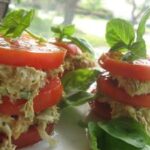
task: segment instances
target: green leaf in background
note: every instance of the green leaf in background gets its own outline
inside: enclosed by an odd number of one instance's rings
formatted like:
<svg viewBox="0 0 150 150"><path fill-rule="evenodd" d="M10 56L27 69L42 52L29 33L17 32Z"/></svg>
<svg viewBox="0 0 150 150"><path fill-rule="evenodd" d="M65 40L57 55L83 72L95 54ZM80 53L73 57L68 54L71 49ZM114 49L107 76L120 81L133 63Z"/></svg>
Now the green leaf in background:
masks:
<svg viewBox="0 0 150 150"><path fill-rule="evenodd" d="M115 46L116 45L121 42L122 43L127 46L131 44L134 40L135 36L134 32L134 28L133 28L132 24L129 24L131 23L127 21L122 19L114 19L110 20L107 24L106 31L106 38L107 42L110 46L111 47Z"/></svg>
<svg viewBox="0 0 150 150"><path fill-rule="evenodd" d="M91 150L135 150L150 150L150 137L146 132L144 127L140 124L134 120L130 118L118 118L116 119L112 119L111 121L105 122L91 123L88 126L89 137L91 141Z"/></svg>
<svg viewBox="0 0 150 150"><path fill-rule="evenodd" d="M63 99L65 103L65 104L62 105L69 106L78 106L90 101L94 99L95 95L96 94L92 94L88 92L84 91L78 91L74 93L73 92L70 96L70 94Z"/></svg>
<svg viewBox="0 0 150 150"><path fill-rule="evenodd" d="M54 32L56 37L60 40L64 39L62 38L67 38L71 36L75 33L75 26L73 25L65 25L67 26L61 25L57 25L59 26L55 26L51 27L52 32Z"/></svg>
<svg viewBox="0 0 150 150"><path fill-rule="evenodd" d="M150 15L150 8L148 9L147 9L142 17L138 26L137 33L137 41L141 40L142 38L143 40L143 36L145 32L146 21L147 21Z"/></svg>
<svg viewBox="0 0 150 150"><path fill-rule="evenodd" d="M52 26L51 29L51 31L55 33L56 34L61 34L62 30L61 32L61 26Z"/></svg>
<svg viewBox="0 0 150 150"><path fill-rule="evenodd" d="M97 124L98 123L90 122L88 124L88 132L90 140L90 150L101 150L99 146L99 141L101 141L103 139L102 135L103 131L101 130Z"/></svg>
<svg viewBox="0 0 150 150"><path fill-rule="evenodd" d="M67 25L63 27L63 34L67 36L72 36L75 32L75 26L73 25Z"/></svg>
<svg viewBox="0 0 150 150"><path fill-rule="evenodd" d="M74 34L76 30L75 31L75 26L73 25L69 25L63 26L65 25L58 25L60 26L55 26L51 27L52 32L54 32L56 37L58 38L56 39L61 41L65 40L63 41L67 40L72 43L73 43L79 47L83 52L89 52L87 53L91 54L91 56L94 56L94 50L90 43L83 39L75 37L72 35Z"/></svg>
<svg viewBox="0 0 150 150"><path fill-rule="evenodd" d="M63 108L69 106L77 106L85 103L94 99L96 95L88 92L87 91L91 85L95 82L100 73L98 70L86 69L79 69L68 73L62 78L62 82L64 89L64 94L63 99L60 104L60 107Z"/></svg>
<svg viewBox="0 0 150 150"><path fill-rule="evenodd" d="M70 37L72 43L76 44L83 52L87 52L90 53L93 57L94 55L94 50L90 43L87 41L83 39L75 37Z"/></svg>
<svg viewBox="0 0 150 150"><path fill-rule="evenodd" d="M87 90L91 84L95 82L100 73L98 70L90 69L77 69L79 70L75 70L66 74L62 79L62 83L64 88L65 93L68 95L70 95L75 92L78 91L82 90L83 91Z"/></svg>
<svg viewBox="0 0 150 150"><path fill-rule="evenodd" d="M1 34L6 37L9 37L14 38L18 37L22 34L25 29L29 27L33 18L34 14L34 10L32 10L28 11L23 9L19 9L19 10L12 11L8 13L6 17L3 19L0 25L0 34Z"/></svg>

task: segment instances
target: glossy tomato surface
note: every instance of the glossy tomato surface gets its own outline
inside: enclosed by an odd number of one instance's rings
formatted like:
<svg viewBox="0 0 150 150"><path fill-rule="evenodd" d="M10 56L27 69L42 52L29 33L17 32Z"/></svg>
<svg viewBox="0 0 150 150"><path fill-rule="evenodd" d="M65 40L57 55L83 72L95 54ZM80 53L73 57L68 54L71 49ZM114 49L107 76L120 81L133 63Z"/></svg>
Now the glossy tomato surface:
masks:
<svg viewBox="0 0 150 150"><path fill-rule="evenodd" d="M146 81L150 80L150 62L149 60L149 64L134 64L119 60L118 60L111 58L110 53L105 53L107 54L104 54L100 57L99 62L100 66L111 73L111 74L120 76L128 78L137 79L137 80Z"/></svg>
<svg viewBox="0 0 150 150"><path fill-rule="evenodd" d="M136 107L148 107L149 109L150 105L150 94L145 95L135 96L132 97L127 94L123 89L118 87L117 84L112 81L111 78L102 76L98 79L97 84L98 82L98 91L103 93L107 96L108 96L113 99L111 100L117 101L124 104L130 105Z"/></svg>
<svg viewBox="0 0 150 150"><path fill-rule="evenodd" d="M58 41L54 42L54 44L58 46L66 49L67 51L67 55L73 56L76 55L81 55L82 53L81 49L76 45L72 43L62 42L58 42L60 41L56 42Z"/></svg>
<svg viewBox="0 0 150 150"><path fill-rule="evenodd" d="M39 44L38 42L31 38L25 37L21 37L23 38L18 39L18 41L12 42L7 42L7 46L6 44L4 45L0 44L0 64L10 65L17 66L26 66L33 67L37 69L41 69L48 70L57 68L63 63L66 52L66 50L49 43L43 43ZM0 40L2 40L2 37L0 37Z"/></svg>

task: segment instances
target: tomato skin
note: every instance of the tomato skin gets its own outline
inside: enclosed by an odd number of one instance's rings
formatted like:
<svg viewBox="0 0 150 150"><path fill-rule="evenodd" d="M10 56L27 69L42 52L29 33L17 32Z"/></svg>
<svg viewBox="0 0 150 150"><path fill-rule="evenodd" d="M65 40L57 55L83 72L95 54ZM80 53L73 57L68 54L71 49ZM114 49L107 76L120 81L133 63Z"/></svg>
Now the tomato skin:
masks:
<svg viewBox="0 0 150 150"><path fill-rule="evenodd" d="M100 118L98 119L110 120L111 118L111 110L110 105L106 102L101 102L97 100L95 100L90 103L90 104L92 111L93 114L97 116L96 117Z"/></svg>
<svg viewBox="0 0 150 150"><path fill-rule="evenodd" d="M23 104L24 105L26 101L27 100L20 100L14 103L10 102L10 98L8 97L3 97L3 102L4 103L0 104L0 113L8 115L16 115L20 114L20 110Z"/></svg>
<svg viewBox="0 0 150 150"><path fill-rule="evenodd" d="M41 90L38 96L35 97L34 102L34 111L36 112L40 112L46 109L47 108L52 106L58 104L58 103L60 100L62 96L63 89L60 79L57 77L53 78L50 82L50 84L48 84L42 89Z"/></svg>
<svg viewBox="0 0 150 150"><path fill-rule="evenodd" d="M109 53L105 53L107 54L104 54L100 57L99 62L100 66L110 72L114 75L123 76L121 77L131 78L139 80L144 81L150 80L150 66L146 65L131 64L129 63L117 60L115 60L111 58Z"/></svg>
<svg viewBox="0 0 150 150"><path fill-rule="evenodd" d="M57 68L63 63L66 52L65 50L56 51L48 52L37 51L35 52L24 49L21 50L16 48L8 48L0 47L0 64L10 65L15 66L26 66L33 67L37 69L41 69L48 70Z"/></svg>
<svg viewBox="0 0 150 150"><path fill-rule="evenodd" d="M63 89L60 79L58 77L54 77L56 78L51 79L49 83L42 89L40 90L39 95L36 96L34 100L34 111L36 112L40 112L52 106L57 104L60 100L62 95ZM21 114L20 109L26 102L26 100L17 100L17 102L13 103L12 103L8 97L4 97L3 102L4 103L0 104L0 113L8 115L17 115Z"/></svg>
<svg viewBox="0 0 150 150"><path fill-rule="evenodd" d="M14 143L17 147L18 148L22 148L27 146L32 145L40 141L41 139L36 127L37 126L31 126L28 130L28 131L22 134L21 135L17 140L13 140L13 145ZM52 124L50 124L48 125L46 130L49 135L53 130L54 126L53 124Z"/></svg>
<svg viewBox="0 0 150 150"><path fill-rule="evenodd" d="M82 53L81 49L76 45L72 43L62 42L56 41L58 42L53 43L56 45L60 47L62 47L66 49L67 51L67 55L72 56L77 55L81 55Z"/></svg>
<svg viewBox="0 0 150 150"><path fill-rule="evenodd" d="M134 107L146 107L150 108L150 94L146 95L134 96L132 97L128 95L125 91L125 90L122 89L117 87L112 81L109 77L105 77L101 76L98 80L97 82L98 86L98 91L99 91L112 98L112 100L117 101L124 104L133 106Z"/></svg>

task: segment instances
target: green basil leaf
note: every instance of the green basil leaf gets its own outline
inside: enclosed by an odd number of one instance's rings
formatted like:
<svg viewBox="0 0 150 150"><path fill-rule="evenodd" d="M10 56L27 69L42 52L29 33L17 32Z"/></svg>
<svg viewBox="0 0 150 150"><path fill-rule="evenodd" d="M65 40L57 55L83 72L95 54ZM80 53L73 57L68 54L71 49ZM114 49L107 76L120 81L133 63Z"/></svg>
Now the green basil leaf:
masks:
<svg viewBox="0 0 150 150"><path fill-rule="evenodd" d="M104 122L100 122L98 123L99 127L105 131L105 132L111 136L120 140L135 147L139 148L143 148L147 145L150 145L150 137L146 132L144 126L140 124L134 120L130 118L117 118L112 120L108 122L110 123Z"/></svg>
<svg viewBox="0 0 150 150"><path fill-rule="evenodd" d="M102 143L101 139L102 141L103 139L102 134L103 136L103 132L100 127L96 124L98 123L90 122L88 124L88 131L90 142L90 150L103 150L99 148L101 147L98 145ZM101 142L99 142L100 140Z"/></svg>
<svg viewBox="0 0 150 150"><path fill-rule="evenodd" d="M33 18L34 14L34 10L27 11L23 9L19 9L21 10L17 10L9 12L7 15L2 21L0 25L0 32L3 36L15 38L20 36L25 29L29 27Z"/></svg>
<svg viewBox="0 0 150 150"><path fill-rule="evenodd" d="M77 45L83 52L87 52L91 54L93 57L94 55L94 50L90 43L87 41L83 39L75 37L70 37L71 42Z"/></svg>
<svg viewBox="0 0 150 150"><path fill-rule="evenodd" d="M106 29L106 38L107 42L110 46L111 47L112 47L117 44L121 42L122 43L125 45L131 45L129 44L133 43L135 36L134 32L134 28L133 28L132 24L129 24L131 23L127 21L122 19L114 19L110 20L107 24Z"/></svg>
<svg viewBox="0 0 150 150"><path fill-rule="evenodd" d="M51 31L57 34L61 34L62 33L61 26L52 26L51 29Z"/></svg>
<svg viewBox="0 0 150 150"><path fill-rule="evenodd" d="M62 103L64 104L60 104L66 107L67 106L78 106L90 101L94 99L95 95L96 94L92 94L85 91L77 91L77 92L67 95L69 96L64 97Z"/></svg>
<svg viewBox="0 0 150 150"><path fill-rule="evenodd" d="M147 134L143 126L134 120L129 118L117 118L119 119L114 119L110 121L106 122L101 122L95 123L93 122L88 124L88 131L90 140L90 144L91 150L135 150L149 150L150 148L150 138Z"/></svg>
<svg viewBox="0 0 150 150"><path fill-rule="evenodd" d="M121 41L115 44L115 45L111 47L110 51L120 51L126 49L128 49L128 45L125 44Z"/></svg>
<svg viewBox="0 0 150 150"><path fill-rule="evenodd" d="M142 38L140 41L136 42L131 45L130 50L132 51L133 55L132 61L133 60L135 60L141 58L146 58L146 45L144 40Z"/></svg>
<svg viewBox="0 0 150 150"><path fill-rule="evenodd" d="M90 86L91 85L95 82L100 73L98 70L86 69L79 69L68 73L62 78L62 82L64 89L64 93L63 98L60 104L60 108L64 108L70 106L77 106L85 103L94 99L96 95L88 92L86 92Z"/></svg>
<svg viewBox="0 0 150 150"><path fill-rule="evenodd" d="M139 40L141 41L136 42L131 45L129 49L131 50L123 56L123 60L130 61L132 61L143 58L146 58L146 48L145 41L143 40Z"/></svg>
<svg viewBox="0 0 150 150"><path fill-rule="evenodd" d="M73 25L65 25L67 26L61 25L57 25L59 26L55 26L51 27L51 31L55 33L55 37L56 35L59 39L60 40L64 39L62 38L67 38L71 36L75 33L75 26Z"/></svg>
<svg viewBox="0 0 150 150"><path fill-rule="evenodd" d="M79 69L74 71L73 71L66 74L62 79L62 83L64 88L65 94L67 94L68 95L80 90L84 91L88 89L91 84L95 82L100 73L98 70L86 69Z"/></svg>
<svg viewBox="0 0 150 150"><path fill-rule="evenodd" d="M101 140L99 144L100 144L100 150L143 150L145 149L141 148L134 147L134 145L129 145L131 144L125 143L125 142L113 137L108 134L104 132L103 133Z"/></svg>
<svg viewBox="0 0 150 150"><path fill-rule="evenodd" d="M63 27L63 34L66 36L72 36L75 32L75 26L73 25L67 25Z"/></svg>
<svg viewBox="0 0 150 150"><path fill-rule="evenodd" d="M146 10L144 14L142 17L138 26L137 33L137 41L141 40L142 39L145 32L146 21L147 21L150 15L150 7L148 10L147 8L147 12Z"/></svg>

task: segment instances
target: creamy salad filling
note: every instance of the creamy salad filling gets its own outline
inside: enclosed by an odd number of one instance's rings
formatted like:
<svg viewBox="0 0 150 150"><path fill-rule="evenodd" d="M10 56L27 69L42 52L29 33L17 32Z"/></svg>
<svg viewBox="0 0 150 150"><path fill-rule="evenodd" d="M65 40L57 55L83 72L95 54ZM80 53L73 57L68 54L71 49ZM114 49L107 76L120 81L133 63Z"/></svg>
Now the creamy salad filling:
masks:
<svg viewBox="0 0 150 150"><path fill-rule="evenodd" d="M52 143L54 140L47 134L46 129L47 125L51 123L55 123L58 121L59 117L58 109L56 106L52 106L54 107L49 108L42 112L38 114L35 114L33 120L31 120L22 115L17 118L0 114L0 131L1 133L5 133L6 137L2 143L3 149L6 150L13 150L16 148L15 145L12 144L12 138L14 139L18 139L20 135L28 130L30 126L35 125L36 125L39 133L42 139L49 141L49 143ZM42 136L45 135L47 136Z"/></svg>
<svg viewBox="0 0 150 150"><path fill-rule="evenodd" d="M8 96L10 97L12 101L14 101L18 99L31 99L36 96L39 92L40 89L45 86L47 77L47 74L44 72L40 70L37 70L31 67L14 67L6 65L0 65L0 97L4 96Z"/></svg>
<svg viewBox="0 0 150 150"><path fill-rule="evenodd" d="M141 95L150 94L150 81L141 81L133 79L121 77L122 76L113 76L113 79L116 79L118 82L118 86L124 89L130 96Z"/></svg>
<svg viewBox="0 0 150 150"><path fill-rule="evenodd" d="M28 130L30 126L35 125L37 126L37 129L42 139L46 140L51 144L55 141L47 134L46 129L47 125L51 123L55 123L59 119L59 115L58 110L56 106L54 106L45 110L44 111L39 113L35 113L33 107L33 100L38 94L40 90L40 89L44 87L48 81L47 78L52 78L52 77L57 75L61 70L61 68L56 69L52 71L48 71L46 72L30 67L16 67L5 65L0 65L0 102L3 103L3 101L2 97L4 96L8 96L12 102L14 102L19 99L26 99L27 101L21 109L22 113L21 115L17 116L9 116L2 114L0 114L0 133L4 133L6 137L3 140L0 145L0 149L5 150L15 150L16 146L12 144L12 138L14 139L18 139L20 135Z"/></svg>
<svg viewBox="0 0 150 150"><path fill-rule="evenodd" d="M148 134L150 134L150 109L148 108L140 108L134 107L127 105L122 104L114 101L111 101L110 105L112 109L111 116L112 114L112 118L117 118L123 116L127 117L131 117L140 123L142 123L145 127Z"/></svg>
<svg viewBox="0 0 150 150"><path fill-rule="evenodd" d="M63 67L65 71L71 71L76 69L85 68L90 68L95 66L95 62L91 59L88 53L84 53L81 55L69 56L65 58L65 61Z"/></svg>

